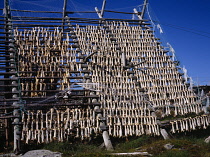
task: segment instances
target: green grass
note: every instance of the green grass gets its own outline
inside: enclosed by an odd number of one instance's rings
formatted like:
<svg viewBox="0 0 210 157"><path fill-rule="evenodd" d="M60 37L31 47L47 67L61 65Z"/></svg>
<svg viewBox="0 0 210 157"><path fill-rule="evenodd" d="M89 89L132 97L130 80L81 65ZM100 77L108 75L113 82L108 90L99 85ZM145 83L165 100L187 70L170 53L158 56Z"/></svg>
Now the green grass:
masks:
<svg viewBox="0 0 210 157"><path fill-rule="evenodd" d="M115 148L114 152L135 152L141 150L146 151L151 154L155 157L210 157L210 144L208 144L204 143L204 139L198 139L190 137L182 137L174 139L164 140L158 137L153 137L143 136L141 137L132 137L125 139L117 139L116 141L112 139L114 144L113 144ZM107 157L111 156L109 152L103 149L99 149L97 144L93 144L75 143L76 144L65 142L67 143L58 143L54 142L56 143L51 143L44 146L43 149L48 149L54 151L62 152L64 157L72 156L79 157ZM174 145L173 149L169 150L164 149L164 145L168 143Z"/></svg>
<svg viewBox="0 0 210 157"><path fill-rule="evenodd" d="M130 152L143 151L147 152L151 154L155 157L210 157L210 144L205 144L204 139L210 135L210 127L206 130L198 130L186 133L175 134L173 139L163 140L162 137L154 137L144 136L138 137L116 138L111 138L111 140L115 149L113 152ZM38 144L32 143L23 147L25 151L36 149L47 149L55 152L59 152L63 153L63 157L68 157L72 156L79 157L111 157L110 152L103 149L99 149L99 146L103 141L102 137L92 139L91 141L85 141L81 142L78 140L71 141L60 143L62 142L54 142L47 144ZM170 150L165 150L164 145L169 143L175 146Z"/></svg>
<svg viewBox="0 0 210 157"><path fill-rule="evenodd" d="M77 157L84 156L100 156L98 155L102 156L104 151L99 149L96 145L89 144L77 143L67 143L69 142L62 143L54 142L56 143L51 143L44 146L43 149L46 149L54 151L63 153L63 156L79 156Z"/></svg>
<svg viewBox="0 0 210 157"><path fill-rule="evenodd" d="M166 140L158 140L148 145L144 145L144 148L150 153L157 157L210 157L210 144L205 143L204 140L206 138L198 138L187 136L183 136L178 138ZM169 143L175 146L170 150L166 150L164 147L164 146L166 143Z"/></svg>
<svg viewBox="0 0 210 157"><path fill-rule="evenodd" d="M156 156L157 157L190 157L189 153L185 150L168 150L170 151L166 151L166 152Z"/></svg>
<svg viewBox="0 0 210 157"><path fill-rule="evenodd" d="M139 137L132 137L124 139L123 138L120 142L119 140L118 143L114 142L115 152L124 152L125 150L129 152L134 151L135 151L134 149L144 145L144 144L149 143L150 140L151 142L152 137L146 136L143 136Z"/></svg>

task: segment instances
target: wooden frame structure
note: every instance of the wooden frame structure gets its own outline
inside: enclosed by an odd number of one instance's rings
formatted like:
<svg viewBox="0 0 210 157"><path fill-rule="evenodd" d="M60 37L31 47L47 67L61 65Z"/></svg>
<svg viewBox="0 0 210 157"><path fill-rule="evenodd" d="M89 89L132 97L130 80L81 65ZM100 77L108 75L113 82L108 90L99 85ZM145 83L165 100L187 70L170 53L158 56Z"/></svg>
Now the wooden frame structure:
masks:
<svg viewBox="0 0 210 157"><path fill-rule="evenodd" d="M193 118L189 117L183 120L173 121L170 124L173 134L177 131L188 131L194 129L198 126L205 128L209 125L209 117L205 115L200 116L203 111L203 107L196 96L193 91L188 85L188 80L184 80L176 61L173 61L167 50L161 44L151 29L149 21L144 19L144 14L147 1L145 1L142 12L121 12L105 10L105 0L101 13L96 7L96 11L82 13L98 13L100 19L68 17L75 12L66 11L66 0L64 0L64 5L63 12L55 12L45 11L45 13L54 14L61 14L63 17L20 17L12 16L11 12L15 11L32 12L37 11L15 10L10 9L7 0L5 0L4 16L0 16L0 20L5 22L1 25L0 58L0 73L1 91L0 110L6 112L2 113L0 119L14 119L14 149L17 153L20 152L20 139L26 142L35 141L39 143L47 143L54 140L63 141L73 136L77 138L84 139L90 138L94 134L99 134L103 132L104 141L107 149L113 149L108 136L120 137L133 136L139 136L143 134L154 135L161 135L161 126L157 118L162 118L171 115L175 117L178 115L186 115L190 113L194 113L199 116ZM139 20L103 18L103 12L108 12L126 14L136 14ZM14 113L10 115L6 113L11 112Z"/></svg>

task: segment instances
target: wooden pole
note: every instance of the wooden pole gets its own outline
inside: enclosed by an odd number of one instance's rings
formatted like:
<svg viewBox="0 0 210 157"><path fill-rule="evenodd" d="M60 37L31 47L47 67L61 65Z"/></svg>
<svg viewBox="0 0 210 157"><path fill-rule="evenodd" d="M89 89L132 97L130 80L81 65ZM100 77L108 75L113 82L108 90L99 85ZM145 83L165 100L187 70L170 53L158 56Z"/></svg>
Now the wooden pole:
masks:
<svg viewBox="0 0 210 157"><path fill-rule="evenodd" d="M20 111L16 109L13 111L13 115L18 117L19 118L15 118L13 123L14 127L14 153L16 154L20 154L21 148L20 149L21 142L20 144L21 138L21 130L20 125L21 121L20 123L20 117L19 119L20 115ZM19 105L15 103L14 103L13 105Z"/></svg>
<svg viewBox="0 0 210 157"><path fill-rule="evenodd" d="M9 132L8 128L9 130L8 126L9 128L8 123L8 119L5 119L5 135L6 141L5 145L6 143L6 148L8 148L9 144ZM5 109L5 114L7 114L7 109Z"/></svg>
<svg viewBox="0 0 210 157"><path fill-rule="evenodd" d="M145 0L144 3L143 8L141 13L141 17L143 20L145 12L148 2L148 0Z"/></svg>
<svg viewBox="0 0 210 157"><path fill-rule="evenodd" d="M21 123L20 118L21 116L19 108L19 105L17 101L13 101L13 106L16 107L13 111L13 115L18 118L15 118L12 124L14 125L14 153L16 154L20 154L21 149L20 146L21 137L20 139L21 128L20 123ZM11 51L9 55L11 56L15 56L16 54L15 55L14 42L13 44L14 40L13 31L11 19L11 14L10 10L9 1L8 0L4 0L4 8L5 24L5 31L8 35L8 41L10 42L9 46L11 47ZM8 63L10 63L10 66L13 67L15 68L13 69L9 69L11 70L7 72L12 72L11 78L16 78L17 76L17 71L15 67L16 67L14 58L8 58ZM15 93L13 94L12 95L12 99L17 99L18 97L19 96ZM17 87L13 87L12 90L13 91L18 91ZM17 80L13 81L17 84L18 84ZM9 66L8 64L7 66Z"/></svg>
<svg viewBox="0 0 210 157"><path fill-rule="evenodd" d="M103 3L101 13L102 18L104 14L105 4L106 6L106 0L104 0Z"/></svg>
<svg viewBox="0 0 210 157"><path fill-rule="evenodd" d="M101 12L99 11L97 7L95 7L95 9L99 17L99 18L103 18L105 6L106 4L106 0L104 0L103 3Z"/></svg>
<svg viewBox="0 0 210 157"><path fill-rule="evenodd" d="M113 148L109 135L107 130L101 130L103 131L102 136L103 136L104 144L107 150L112 151L113 149ZM106 127L106 125L104 121L102 122L101 120L100 125L100 127L101 129ZM102 117L102 113L98 113L98 115L97 115L100 120ZM94 108L96 111L101 109L98 107L100 106L95 106L95 108Z"/></svg>
<svg viewBox="0 0 210 157"><path fill-rule="evenodd" d="M67 0L64 0L63 10L63 14L62 18L63 16L62 20L62 24L63 24L62 28L62 32L63 32L65 23L65 19L64 19L66 15L66 10L67 4Z"/></svg>

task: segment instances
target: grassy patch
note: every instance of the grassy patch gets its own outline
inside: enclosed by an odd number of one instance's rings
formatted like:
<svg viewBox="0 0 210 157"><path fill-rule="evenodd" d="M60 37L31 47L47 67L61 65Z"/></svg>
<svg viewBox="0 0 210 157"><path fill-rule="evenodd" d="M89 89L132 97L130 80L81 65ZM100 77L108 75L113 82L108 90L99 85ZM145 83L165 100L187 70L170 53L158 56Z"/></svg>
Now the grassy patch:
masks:
<svg viewBox="0 0 210 157"><path fill-rule="evenodd" d="M92 144L76 143L67 143L69 142L62 143L54 142L56 143L51 143L44 146L43 149L47 149L52 151L64 153L63 154L64 157L71 156L79 156L77 157L84 156L96 156L100 155L101 156L103 155L105 151L98 148L98 146Z"/></svg>
<svg viewBox="0 0 210 157"><path fill-rule="evenodd" d="M209 136L209 127L205 130L198 130L187 133L183 133L175 134L173 139L163 140L162 137L153 137L147 136L135 137L119 138L115 138L111 137L111 140L115 149L114 152L131 152L142 151L147 152L151 154L155 157L210 157L210 144L204 143L204 139ZM56 152L62 152L64 157L74 156L77 157L107 157L111 156L109 151L99 148L103 141L102 137L92 139L91 141L84 141L82 142L76 139L71 141L60 143L62 142L54 142L47 144L36 144L36 142L31 143L23 146L25 152L30 150L37 149L45 149L50 150ZM170 143L174 147L170 150L165 150L164 145Z"/></svg>
<svg viewBox="0 0 210 157"><path fill-rule="evenodd" d="M156 156L157 157L189 157L189 153L185 150L171 150L167 151L161 154Z"/></svg>
<svg viewBox="0 0 210 157"><path fill-rule="evenodd" d="M123 141L118 141L118 142L115 146L115 151L118 152L123 152L128 151L126 152L134 151L134 149L144 145L152 141L153 138L148 136L143 136L139 137L132 137L121 140Z"/></svg>
<svg viewBox="0 0 210 157"><path fill-rule="evenodd" d="M83 143L79 142L69 143L70 142L61 143L57 142L51 143L44 145L43 149L47 149L52 151L64 153L63 154L64 157L70 156L83 157L109 157L111 152L107 151L104 149L100 149L99 146L102 143L98 143L95 141L96 142ZM141 136L143 137L138 137L120 138L122 139L117 138L113 138L111 139L114 147L115 148L114 152L129 152L136 151L135 148L137 148L144 145L144 144L149 142L152 138L153 137L145 136Z"/></svg>

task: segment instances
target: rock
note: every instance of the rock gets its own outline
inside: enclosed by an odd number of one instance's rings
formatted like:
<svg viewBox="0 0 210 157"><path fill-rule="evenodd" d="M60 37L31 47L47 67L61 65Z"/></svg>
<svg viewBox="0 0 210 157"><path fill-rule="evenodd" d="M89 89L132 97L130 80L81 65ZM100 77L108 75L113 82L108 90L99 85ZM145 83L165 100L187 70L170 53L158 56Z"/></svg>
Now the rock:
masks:
<svg viewBox="0 0 210 157"><path fill-rule="evenodd" d="M42 149L44 150L35 150L29 151L22 155L22 154L20 155L16 155L13 153L0 155L0 157L62 157L62 153L49 151L50 150L46 150Z"/></svg>
<svg viewBox="0 0 210 157"><path fill-rule="evenodd" d="M164 129L160 129L161 134L165 140L168 139L170 139L168 134L166 130Z"/></svg>
<svg viewBox="0 0 210 157"><path fill-rule="evenodd" d="M204 140L205 143L209 143L210 141L210 136Z"/></svg>
<svg viewBox="0 0 210 157"><path fill-rule="evenodd" d="M61 157L61 153L57 152L53 152L48 150L43 150L45 149L41 150L33 150L25 153L22 157Z"/></svg>
<svg viewBox="0 0 210 157"><path fill-rule="evenodd" d="M167 144L165 144L164 147L165 149L169 150L173 148L175 146L169 143Z"/></svg>

